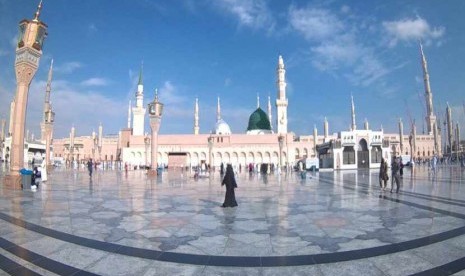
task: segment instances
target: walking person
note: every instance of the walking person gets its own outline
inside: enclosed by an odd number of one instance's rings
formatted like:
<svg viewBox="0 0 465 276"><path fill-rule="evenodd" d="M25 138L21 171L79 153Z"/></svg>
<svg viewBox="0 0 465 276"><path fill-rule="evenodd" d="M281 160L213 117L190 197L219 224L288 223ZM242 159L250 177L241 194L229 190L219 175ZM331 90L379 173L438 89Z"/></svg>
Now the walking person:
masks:
<svg viewBox="0 0 465 276"><path fill-rule="evenodd" d="M391 184L391 188L390 192L392 193L393 191L393 186L395 181L396 185L396 193L398 193L400 188L400 168L399 159L395 157L391 165L391 171L392 175Z"/></svg>
<svg viewBox="0 0 465 276"><path fill-rule="evenodd" d="M388 173L388 168L387 163L384 158L382 158L380 167L379 176L379 183L382 190L385 190L387 186L387 181L389 180ZM383 184L384 181L384 186Z"/></svg>
<svg viewBox="0 0 465 276"><path fill-rule="evenodd" d="M234 207L238 206L238 205L235 198L235 193L234 189L237 188L237 184L235 178L233 169L231 164L228 164L226 168L226 172L222 182L221 185L226 185L226 191L224 203L220 206L223 207Z"/></svg>
<svg viewBox="0 0 465 276"><path fill-rule="evenodd" d="M87 167L89 172L89 176L92 177L93 167L93 163L91 158L90 158L87 163Z"/></svg>

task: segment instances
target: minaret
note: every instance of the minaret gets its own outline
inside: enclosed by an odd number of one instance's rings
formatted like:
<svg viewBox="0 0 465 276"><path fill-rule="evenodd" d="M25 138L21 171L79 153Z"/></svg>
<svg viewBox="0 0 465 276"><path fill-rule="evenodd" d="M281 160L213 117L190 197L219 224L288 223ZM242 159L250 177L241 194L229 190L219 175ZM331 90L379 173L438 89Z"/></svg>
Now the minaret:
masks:
<svg viewBox="0 0 465 276"><path fill-rule="evenodd" d="M355 109L353 97L351 94L351 112L352 120L351 129L352 131L356 130L356 126L355 113Z"/></svg>
<svg viewBox="0 0 465 276"><path fill-rule="evenodd" d="M403 123L401 118L399 118L399 124L398 122L399 132L399 136L400 150L401 155L403 152Z"/></svg>
<svg viewBox="0 0 465 276"><path fill-rule="evenodd" d="M13 99L10 104L10 112L9 121L8 136L12 136L13 130L13 122L14 114L15 104L15 100Z"/></svg>
<svg viewBox="0 0 465 276"><path fill-rule="evenodd" d="M50 108L50 99L51 87L53 72L53 60L52 58L48 74L48 78L47 80L45 97L44 104L43 115L43 119L40 125L41 127L41 141L45 141L46 137L45 120L46 122L45 114Z"/></svg>
<svg viewBox="0 0 465 276"><path fill-rule="evenodd" d="M195 101L194 114L194 134L197 135L199 134L199 110L198 99L197 97Z"/></svg>
<svg viewBox="0 0 465 276"><path fill-rule="evenodd" d="M412 148L411 157L412 159L416 157L416 126L415 120L414 119L412 126Z"/></svg>
<svg viewBox="0 0 465 276"><path fill-rule="evenodd" d="M271 103L270 96L268 96L268 115L271 128L272 129L273 129L272 122L272 114Z"/></svg>
<svg viewBox="0 0 465 276"><path fill-rule="evenodd" d="M436 122L436 116L434 115L433 106L432 92L430 86L429 75L427 67L427 62L423 51L423 47L420 41L420 51L422 62L423 75L424 81L425 91L426 111L427 113L425 118L427 127L427 133L432 136L433 132L434 125Z"/></svg>
<svg viewBox="0 0 465 276"><path fill-rule="evenodd" d="M318 156L316 148L318 141L317 130L316 125L314 125L313 134L313 148L315 156L316 157Z"/></svg>
<svg viewBox="0 0 465 276"><path fill-rule="evenodd" d="M435 122L433 126L434 145L434 153L440 155L439 137L438 128L436 124L440 122Z"/></svg>
<svg viewBox="0 0 465 276"><path fill-rule="evenodd" d="M446 113L447 131L447 138L448 144L450 148L449 149L449 153L451 153L452 149L452 124L451 113L451 109L448 103L447 102Z"/></svg>
<svg viewBox="0 0 465 276"><path fill-rule="evenodd" d="M103 144L103 128L102 123L100 123L98 129L98 141L99 153L101 150L101 148Z"/></svg>
<svg viewBox="0 0 465 276"><path fill-rule="evenodd" d="M221 110L220 103L220 99L218 96L217 101L217 120L218 122L221 118Z"/></svg>
<svg viewBox="0 0 465 276"><path fill-rule="evenodd" d="M364 128L365 130L369 130L369 124L367 118L365 118L364 124Z"/></svg>
<svg viewBox="0 0 465 276"><path fill-rule="evenodd" d="M143 62L141 65L136 95L136 106L132 109L133 113L133 135L137 136L141 136L144 135L144 122L146 109L144 108L143 101Z"/></svg>
<svg viewBox="0 0 465 276"><path fill-rule="evenodd" d="M285 73L285 69L283 59L281 54L278 59L277 76L277 86L278 90L276 102L277 114L276 118L277 122L277 133L281 134L285 134L288 132L287 127L288 124L287 119L287 113L288 101L286 97L286 88Z"/></svg>
<svg viewBox="0 0 465 276"><path fill-rule="evenodd" d="M17 85L15 96L15 106L12 114L13 120L13 125L9 132L12 132L10 159L10 176L5 180L6 186L20 187L20 177L19 170L24 167L24 131L26 123L26 114L28 99L29 87L38 69L44 41L47 35L47 25L40 20L40 16L42 7L42 0L39 4L32 20L25 19L19 22L19 33L15 51L16 55L15 64L16 81Z"/></svg>
<svg viewBox="0 0 465 276"><path fill-rule="evenodd" d="M327 119L325 116L324 121L324 142L327 142L328 140L329 128Z"/></svg>
<svg viewBox="0 0 465 276"><path fill-rule="evenodd" d="M131 100L129 100L128 111L127 127L128 129L131 128Z"/></svg>
<svg viewBox="0 0 465 276"><path fill-rule="evenodd" d="M460 149L460 131L459 124L457 121L456 125L456 129L455 127L456 133L455 137L456 143L456 148L457 156Z"/></svg>
<svg viewBox="0 0 465 276"><path fill-rule="evenodd" d="M70 134L69 153L70 151L70 161L74 160L73 159L74 146L75 130L74 126L72 126Z"/></svg>

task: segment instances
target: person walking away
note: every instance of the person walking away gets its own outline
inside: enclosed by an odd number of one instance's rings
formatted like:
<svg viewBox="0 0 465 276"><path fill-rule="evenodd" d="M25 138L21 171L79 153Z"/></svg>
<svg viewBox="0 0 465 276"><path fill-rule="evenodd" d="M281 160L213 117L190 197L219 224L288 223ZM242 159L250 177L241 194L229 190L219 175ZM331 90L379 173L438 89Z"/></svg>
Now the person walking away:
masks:
<svg viewBox="0 0 465 276"><path fill-rule="evenodd" d="M220 175L224 175L224 165L225 164L221 163L220 168Z"/></svg>
<svg viewBox="0 0 465 276"><path fill-rule="evenodd" d="M388 170L387 163L384 158L382 158L380 167L379 176L379 183L382 190L385 190L387 186L387 182L389 179L388 174ZM384 186L383 184L384 181Z"/></svg>
<svg viewBox="0 0 465 276"><path fill-rule="evenodd" d="M432 170L433 174L436 174L437 164L437 157L435 154L432 159Z"/></svg>
<svg viewBox="0 0 465 276"><path fill-rule="evenodd" d="M394 158L394 159L391 166L392 179L391 180L391 194L393 191L393 187L395 181L396 184L396 193L398 193L400 188L400 170L399 159L395 157Z"/></svg>
<svg viewBox="0 0 465 276"><path fill-rule="evenodd" d="M238 205L235 198L235 193L234 189L237 188L237 184L235 178L233 169L231 164L228 164L226 168L226 172L221 184L222 186L225 185L226 187L226 191L224 203L220 206L223 207L234 207L238 206Z"/></svg>
<svg viewBox="0 0 465 276"><path fill-rule="evenodd" d="M89 172L89 176L92 177L93 167L93 163L91 158L90 158L87 163L87 167Z"/></svg>

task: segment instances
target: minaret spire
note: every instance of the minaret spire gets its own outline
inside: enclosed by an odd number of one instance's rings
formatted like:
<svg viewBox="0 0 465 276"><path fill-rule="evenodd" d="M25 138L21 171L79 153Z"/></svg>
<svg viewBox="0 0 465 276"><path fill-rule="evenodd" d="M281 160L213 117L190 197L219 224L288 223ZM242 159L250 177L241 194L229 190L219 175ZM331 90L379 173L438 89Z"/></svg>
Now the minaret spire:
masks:
<svg viewBox="0 0 465 276"><path fill-rule="evenodd" d="M221 118L221 111L220 102L220 98L218 95L217 102L217 120L218 122Z"/></svg>
<svg viewBox="0 0 465 276"><path fill-rule="evenodd" d="M199 134L199 109L198 100L197 96L195 100L194 115L194 134L197 135Z"/></svg>
<svg viewBox="0 0 465 276"><path fill-rule="evenodd" d="M449 151L448 152L451 153L452 151L452 138L453 134L452 133L453 123L451 117L451 109L447 101L446 113L447 131L447 139L449 147ZM446 153L448 153L447 152L443 152Z"/></svg>
<svg viewBox="0 0 465 276"><path fill-rule="evenodd" d="M425 120L426 120L427 127L427 131L429 135L432 135L433 133L434 126L436 122L436 116L434 115L433 106L432 92L431 90L428 71L426 58L424 54L423 47L421 41L419 42L420 48L420 52L422 64L423 75L425 91L426 111L427 112Z"/></svg>
<svg viewBox="0 0 465 276"><path fill-rule="evenodd" d="M277 123L277 133L281 134L285 134L288 132L287 127L288 126L287 121L287 113L288 101L286 95L286 89L285 70L283 58L280 54L278 58L277 75L277 87L278 89L276 103L277 113L276 117Z"/></svg>
<svg viewBox="0 0 465 276"><path fill-rule="evenodd" d="M143 60L141 63L140 73L139 71L139 76L138 85L143 85Z"/></svg>
<svg viewBox="0 0 465 276"><path fill-rule="evenodd" d="M351 110L352 120L351 129L352 131L356 130L356 126L355 113L355 108L354 103L353 96L351 93Z"/></svg>
<svg viewBox="0 0 465 276"><path fill-rule="evenodd" d="M133 134L136 136L143 136L144 134L145 118L146 108L145 110L143 101L144 95L143 90L144 92L143 83L143 62L141 62L141 64L138 83L137 87L136 98L136 102L135 107L132 108L133 120Z"/></svg>
<svg viewBox="0 0 465 276"><path fill-rule="evenodd" d="M41 141L45 141L46 137L45 124L46 119L46 115L45 115L47 111L51 110L50 96L53 73L53 60L52 58L48 74L48 77L46 87L44 104L43 113L43 119L41 125Z"/></svg>
<svg viewBox="0 0 465 276"><path fill-rule="evenodd" d="M324 142L327 142L328 137L329 133L329 127L327 118L325 116L324 121Z"/></svg>
<svg viewBox="0 0 465 276"><path fill-rule="evenodd" d="M34 16L33 21L39 21L40 14L42 7L42 0L40 1Z"/></svg>
<svg viewBox="0 0 465 276"><path fill-rule="evenodd" d="M53 73L53 60L52 58L48 74L48 78L47 80L45 97L44 106L44 121L45 119L45 112L49 109L50 103L50 96L51 88Z"/></svg>
<svg viewBox="0 0 465 276"><path fill-rule="evenodd" d="M272 124L272 112L271 103L270 96L268 96L268 115L271 128L272 129L273 129Z"/></svg>

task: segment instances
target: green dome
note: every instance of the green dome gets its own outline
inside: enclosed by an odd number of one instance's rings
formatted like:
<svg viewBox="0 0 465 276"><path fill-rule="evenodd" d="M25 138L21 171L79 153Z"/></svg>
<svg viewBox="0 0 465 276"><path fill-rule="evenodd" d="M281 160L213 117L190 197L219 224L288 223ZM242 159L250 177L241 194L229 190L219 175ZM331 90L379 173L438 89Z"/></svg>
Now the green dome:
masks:
<svg viewBox="0 0 465 276"><path fill-rule="evenodd" d="M250 115L249 120L247 131L256 130L267 130L271 131L271 125L267 115L261 108L258 108Z"/></svg>

